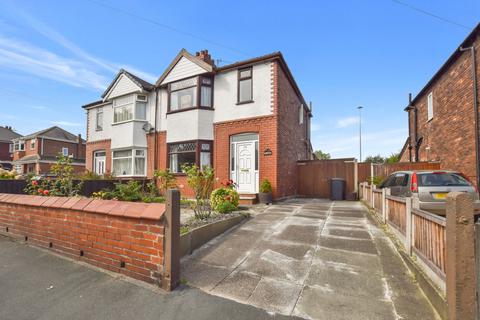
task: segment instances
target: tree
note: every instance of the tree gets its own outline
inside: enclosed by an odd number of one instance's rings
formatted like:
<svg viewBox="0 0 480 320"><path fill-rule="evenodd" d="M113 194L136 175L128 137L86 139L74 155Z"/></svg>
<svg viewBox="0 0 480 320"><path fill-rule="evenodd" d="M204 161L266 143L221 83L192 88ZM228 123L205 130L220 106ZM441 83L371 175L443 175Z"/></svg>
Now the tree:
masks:
<svg viewBox="0 0 480 320"><path fill-rule="evenodd" d="M315 156L320 160L326 160L331 159L331 155L328 153L320 151L322 150L318 150L314 152Z"/></svg>
<svg viewBox="0 0 480 320"><path fill-rule="evenodd" d="M400 152L395 152L397 153L392 153L389 157L385 158L385 162L390 164L399 162L400 160Z"/></svg>
<svg viewBox="0 0 480 320"><path fill-rule="evenodd" d="M385 161L385 160L381 155L378 155L374 156L369 156L366 158L365 158L364 162L369 163L384 163Z"/></svg>

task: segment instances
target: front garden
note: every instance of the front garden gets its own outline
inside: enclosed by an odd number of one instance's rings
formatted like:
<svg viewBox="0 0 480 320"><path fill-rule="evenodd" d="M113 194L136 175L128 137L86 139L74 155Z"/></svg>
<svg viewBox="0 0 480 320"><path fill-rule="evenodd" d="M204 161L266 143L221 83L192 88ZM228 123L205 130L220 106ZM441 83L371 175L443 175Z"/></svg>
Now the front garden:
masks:
<svg viewBox="0 0 480 320"><path fill-rule="evenodd" d="M219 188L214 188L216 181L213 168L205 167L201 169L195 165L183 165L182 170L186 177L186 181L194 196L190 199L181 198L181 231L183 235L193 229L209 224L239 216L248 216L248 209L239 207L239 196L234 182L230 180L221 183ZM75 175L71 158L59 154L55 165L51 167L52 177L46 177L29 175L22 177L14 172L2 171L0 179L25 179L26 187L22 190L27 194L43 196L72 197L85 197L84 184L100 181L105 178L89 172L82 175ZM117 180L112 176L107 177L109 185L90 194L86 197L107 200L152 203L165 203L165 195L167 190L173 188L179 188L175 175L167 170L156 170L153 179L147 180L131 180L127 181Z"/></svg>

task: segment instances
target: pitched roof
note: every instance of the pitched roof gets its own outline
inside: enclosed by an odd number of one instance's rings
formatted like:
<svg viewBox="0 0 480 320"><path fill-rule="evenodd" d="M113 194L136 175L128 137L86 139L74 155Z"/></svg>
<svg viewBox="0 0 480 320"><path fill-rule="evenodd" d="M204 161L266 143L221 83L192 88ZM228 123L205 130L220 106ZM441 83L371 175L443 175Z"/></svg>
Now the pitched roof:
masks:
<svg viewBox="0 0 480 320"><path fill-rule="evenodd" d="M9 142L14 139L20 137L21 137L21 135L10 129L2 126L0 126L0 141L4 141Z"/></svg>
<svg viewBox="0 0 480 320"><path fill-rule="evenodd" d="M148 82L129 72L124 69L120 69L113 81L112 81L108 87L101 96L103 99L112 88L113 86L122 74L126 76L142 89L148 91L152 90L154 87L154 85Z"/></svg>
<svg viewBox="0 0 480 320"><path fill-rule="evenodd" d="M25 140L40 137L55 139L65 140L70 141L75 143L79 141L77 135L75 135L57 126L53 126L53 127L48 128L25 136L21 138ZM81 142L85 142L84 138Z"/></svg>
<svg viewBox="0 0 480 320"><path fill-rule="evenodd" d="M164 72L159 78L156 83L157 86L159 86L167 76L170 72L180 60L183 56L184 57L204 69L205 69L205 72L212 72L213 70L213 66L207 63L201 59L192 55L185 49L181 49L181 50L173 60Z"/></svg>
<svg viewBox="0 0 480 320"><path fill-rule="evenodd" d="M414 105L417 101L429 88L433 82L439 78L463 52L459 49L463 47L469 46L471 42L475 41L476 36L480 34L480 23L478 23L468 36L464 39L460 45L440 68L427 83L413 99L410 105ZM403 110L407 111L408 106Z"/></svg>

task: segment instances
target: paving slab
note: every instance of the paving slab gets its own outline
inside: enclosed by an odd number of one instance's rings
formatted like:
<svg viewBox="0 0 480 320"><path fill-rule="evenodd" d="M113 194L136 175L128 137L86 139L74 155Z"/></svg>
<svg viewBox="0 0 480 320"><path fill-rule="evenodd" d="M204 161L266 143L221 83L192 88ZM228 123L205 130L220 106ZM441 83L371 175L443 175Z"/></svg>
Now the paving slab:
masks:
<svg viewBox="0 0 480 320"><path fill-rule="evenodd" d="M199 287L209 293L261 308L276 314L293 315L310 319L399 319L399 315L404 319L435 319L435 314L403 264L396 259L393 246L387 246L388 237L369 218L368 211L358 202L335 202L317 199L292 199L280 204L271 205L237 228L218 237L181 262L185 271L182 275L191 285Z"/></svg>

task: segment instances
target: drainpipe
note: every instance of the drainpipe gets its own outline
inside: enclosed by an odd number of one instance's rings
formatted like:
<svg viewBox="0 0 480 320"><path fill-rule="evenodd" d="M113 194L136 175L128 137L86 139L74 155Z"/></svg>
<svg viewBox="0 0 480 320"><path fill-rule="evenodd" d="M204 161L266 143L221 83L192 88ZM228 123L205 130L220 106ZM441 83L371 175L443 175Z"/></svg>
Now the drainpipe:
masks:
<svg viewBox="0 0 480 320"><path fill-rule="evenodd" d="M479 135L479 117L478 94L478 88L476 70L476 59L475 55L476 51L474 46L466 47L467 48L461 47L459 48L460 52L470 51L471 55L471 67L472 71L473 91L473 100L475 116L475 139L476 161L476 183L478 188L480 185L480 158Z"/></svg>
<svg viewBox="0 0 480 320"><path fill-rule="evenodd" d="M155 87L155 101L154 120L154 150L153 165L153 169L154 171L157 170L157 153L158 145L157 140L158 136L157 129L157 122L158 102L158 89L159 88Z"/></svg>
<svg viewBox="0 0 480 320"><path fill-rule="evenodd" d="M407 108L404 110L409 112L409 116L408 120L409 124L409 136L410 134L410 111L414 111L414 134L415 140L414 138L415 158L415 162L418 162L419 155L418 144L418 120L417 109L416 107L412 105L412 95L413 94L409 93L409 104ZM411 150L410 152L410 162L411 160ZM412 143L411 139L410 138L410 143Z"/></svg>

